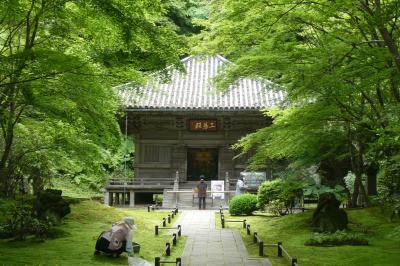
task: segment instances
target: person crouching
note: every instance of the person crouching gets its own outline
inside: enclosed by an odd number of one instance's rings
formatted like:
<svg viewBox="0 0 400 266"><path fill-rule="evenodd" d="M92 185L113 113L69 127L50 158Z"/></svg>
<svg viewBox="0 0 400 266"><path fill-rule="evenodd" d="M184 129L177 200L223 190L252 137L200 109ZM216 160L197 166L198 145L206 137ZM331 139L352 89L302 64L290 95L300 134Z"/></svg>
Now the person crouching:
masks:
<svg viewBox="0 0 400 266"><path fill-rule="evenodd" d="M107 254L110 254L114 257L118 257L122 252L126 251L129 257L133 256L133 251L132 240L133 230L136 229L133 218L131 217L127 217L122 220L112 225L112 226L108 231L102 232L97 240L94 254L97 255L103 252Z"/></svg>

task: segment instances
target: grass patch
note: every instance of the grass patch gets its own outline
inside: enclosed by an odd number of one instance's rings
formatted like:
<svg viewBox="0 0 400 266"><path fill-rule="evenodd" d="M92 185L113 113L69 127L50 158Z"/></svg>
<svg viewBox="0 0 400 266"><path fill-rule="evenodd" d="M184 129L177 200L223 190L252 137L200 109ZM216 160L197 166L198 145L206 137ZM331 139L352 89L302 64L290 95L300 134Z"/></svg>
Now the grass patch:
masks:
<svg viewBox="0 0 400 266"><path fill-rule="evenodd" d="M134 217L137 228L133 236L133 241L141 244L141 252L134 255L143 258L151 262L154 262L154 257L162 254L165 248L165 243L170 240L172 236L167 235L167 230L161 230L159 237L154 235L154 225L161 223L163 217L166 217L167 213L161 211L148 213L147 210L138 210L118 209L106 206L90 200L83 200L80 202L71 206L71 214L66 216L64 225L55 228L56 238L40 242L31 237L25 241L20 241L0 240L0 255L2 263L9 265L127 265L127 256L125 252L118 258L114 259L104 255L96 256L93 255L95 243L98 236L102 231L106 230L115 222L126 216L130 216ZM186 240L183 237L178 239L178 245L172 248L171 258L180 257Z"/></svg>
<svg viewBox="0 0 400 266"><path fill-rule="evenodd" d="M75 198L82 198L86 199L93 198L99 198L104 196L104 193L94 190L90 188L85 184L81 184L79 185L72 183L67 179L59 178L53 178L51 188L55 189L59 189L62 190L62 196L64 197Z"/></svg>
<svg viewBox="0 0 400 266"><path fill-rule="evenodd" d="M400 222L389 223L387 215L382 214L378 208L368 208L366 209L347 210L350 222L349 226L351 232L359 232L364 234L369 243L369 246L342 246L324 247L304 246L305 242L311 237L313 233L310 226L313 211L280 217L273 217L261 215L235 217L235 219L246 219L251 226L251 232L257 232L260 238L267 244L281 242L290 255L298 258L299 265L333 265L337 266L358 265L399 265L400 257L400 239L392 236L397 234ZM273 265L290 265L286 259L277 258L277 249L265 247L265 253L271 261ZM258 245L252 243L252 236L247 236L245 230L241 229L241 233L248 250L252 256L258 256ZM242 224L234 223L227 223L225 228L241 228ZM220 218L218 213L216 219L218 228L220 228ZM227 213L225 219L231 218Z"/></svg>

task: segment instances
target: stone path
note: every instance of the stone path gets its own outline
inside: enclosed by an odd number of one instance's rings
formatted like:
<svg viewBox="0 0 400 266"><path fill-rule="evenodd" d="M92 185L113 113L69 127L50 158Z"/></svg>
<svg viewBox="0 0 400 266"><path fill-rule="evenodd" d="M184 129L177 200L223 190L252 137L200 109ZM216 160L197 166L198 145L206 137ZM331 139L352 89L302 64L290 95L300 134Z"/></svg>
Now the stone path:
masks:
<svg viewBox="0 0 400 266"><path fill-rule="evenodd" d="M182 210L179 219L175 222L175 226L182 225L182 234L188 237L182 256L182 264L194 266L218 266L222 265L239 266L260 266L258 265L270 266L271 264L268 259L254 258L249 257L241 236L238 230L230 229L222 229L220 230L215 228L215 210Z"/></svg>

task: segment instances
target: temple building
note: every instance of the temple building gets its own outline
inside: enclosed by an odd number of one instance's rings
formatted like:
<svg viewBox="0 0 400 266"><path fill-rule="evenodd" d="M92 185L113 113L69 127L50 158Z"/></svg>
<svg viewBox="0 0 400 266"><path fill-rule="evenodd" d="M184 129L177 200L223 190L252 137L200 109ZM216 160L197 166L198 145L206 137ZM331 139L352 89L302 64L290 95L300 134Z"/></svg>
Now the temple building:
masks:
<svg viewBox="0 0 400 266"><path fill-rule="evenodd" d="M204 58L191 56L182 60L184 70L170 69L169 79L154 75L145 86L139 87L129 83L117 86L126 108L126 120L122 124L123 131L134 141L135 149L134 175L130 181L122 181L110 180L106 187L105 203L111 205L123 205L132 206L151 202L154 194L164 194L163 204L167 206L179 203L181 205L193 203L195 197L190 192L200 178L204 178L210 185L210 180L223 180L226 184L224 190L232 189L231 185L235 183L240 173L246 169L247 158L235 158L235 151L230 147L242 137L270 124L271 118L264 116L260 110L280 105L285 95L271 81L259 79L240 79L224 91L217 90L214 79L224 66L231 63L220 55ZM181 193L179 201L177 191L187 192L185 196ZM176 191L168 195L168 191Z"/></svg>

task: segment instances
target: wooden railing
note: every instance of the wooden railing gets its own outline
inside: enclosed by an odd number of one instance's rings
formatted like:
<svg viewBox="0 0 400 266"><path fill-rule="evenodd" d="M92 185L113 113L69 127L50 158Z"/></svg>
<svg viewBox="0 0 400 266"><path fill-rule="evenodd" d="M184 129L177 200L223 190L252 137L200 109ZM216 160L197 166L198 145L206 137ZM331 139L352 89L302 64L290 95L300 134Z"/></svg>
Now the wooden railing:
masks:
<svg viewBox="0 0 400 266"><path fill-rule="evenodd" d="M112 179L108 180L107 186L158 186L168 186L173 185L174 181L173 179L169 178L145 178L147 179L142 178L138 178L136 179L130 180L116 179Z"/></svg>
<svg viewBox="0 0 400 266"><path fill-rule="evenodd" d="M264 256L264 248L267 247L277 247L277 256L280 257L284 257L283 254L288 259L291 264L291 266L298 266L297 258L295 257L290 256L290 255L287 250L283 248L282 242L278 242L277 244L265 244L263 240L258 236L257 232L253 232L253 243L258 244L258 248L259 250L258 255L262 257ZM246 219L240 220L229 220L225 219L222 207L220 209L220 215L221 227L225 229L225 223L230 222L239 222L243 223L243 228L246 229L246 233L247 235L251 235L250 225L247 221Z"/></svg>

